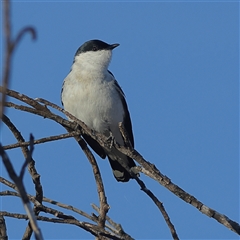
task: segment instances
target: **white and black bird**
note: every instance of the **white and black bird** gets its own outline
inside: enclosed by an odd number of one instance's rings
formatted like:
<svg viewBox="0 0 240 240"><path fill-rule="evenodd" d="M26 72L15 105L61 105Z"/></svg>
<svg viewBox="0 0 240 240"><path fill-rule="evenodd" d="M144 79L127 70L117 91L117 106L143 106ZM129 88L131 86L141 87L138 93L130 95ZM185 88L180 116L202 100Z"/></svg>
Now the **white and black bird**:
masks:
<svg viewBox="0 0 240 240"><path fill-rule="evenodd" d="M113 137L122 146L124 143L118 126L119 122L122 122L127 132L132 145L134 147L134 141L130 116L124 94L122 90L113 75L108 69L112 55L112 50L120 44L108 44L99 40L91 40L84 43L76 52L71 70L65 79L63 84L61 97L64 109L86 124L88 127L109 137ZM108 157L114 175L117 181L127 182L132 177L129 173L119 162L126 164L130 168L136 166L134 161L117 150L113 147L110 152L101 147L97 142L87 135L82 136L95 152L102 158Z"/></svg>

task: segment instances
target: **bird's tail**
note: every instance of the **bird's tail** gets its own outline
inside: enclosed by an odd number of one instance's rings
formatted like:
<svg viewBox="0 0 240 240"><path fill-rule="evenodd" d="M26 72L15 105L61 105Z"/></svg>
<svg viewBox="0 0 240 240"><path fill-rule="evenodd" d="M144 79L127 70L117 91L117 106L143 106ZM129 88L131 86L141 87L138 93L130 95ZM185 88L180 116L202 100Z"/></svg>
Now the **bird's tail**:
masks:
<svg viewBox="0 0 240 240"><path fill-rule="evenodd" d="M126 182L127 182L132 178L130 174L119 162L123 163L123 165L127 165L131 170L131 168L136 166L135 162L131 158L126 156L119 152L117 155L115 151L115 154L108 154L108 158L114 175L117 181Z"/></svg>

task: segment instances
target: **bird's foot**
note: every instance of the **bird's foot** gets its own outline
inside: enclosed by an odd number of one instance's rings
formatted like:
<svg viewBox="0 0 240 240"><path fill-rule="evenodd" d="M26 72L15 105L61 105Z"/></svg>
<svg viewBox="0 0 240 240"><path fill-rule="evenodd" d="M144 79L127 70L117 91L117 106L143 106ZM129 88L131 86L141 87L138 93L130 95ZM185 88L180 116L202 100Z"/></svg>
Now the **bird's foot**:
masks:
<svg viewBox="0 0 240 240"><path fill-rule="evenodd" d="M137 176L138 177L140 177L140 169L139 171L138 166L135 166L130 168L131 172Z"/></svg>
<svg viewBox="0 0 240 240"><path fill-rule="evenodd" d="M92 129L91 130L91 134L94 136L96 136L96 131Z"/></svg>
<svg viewBox="0 0 240 240"><path fill-rule="evenodd" d="M111 148L114 146L112 145L117 143L116 142L115 138L110 130L110 135L108 136L107 141L110 145L110 149Z"/></svg>

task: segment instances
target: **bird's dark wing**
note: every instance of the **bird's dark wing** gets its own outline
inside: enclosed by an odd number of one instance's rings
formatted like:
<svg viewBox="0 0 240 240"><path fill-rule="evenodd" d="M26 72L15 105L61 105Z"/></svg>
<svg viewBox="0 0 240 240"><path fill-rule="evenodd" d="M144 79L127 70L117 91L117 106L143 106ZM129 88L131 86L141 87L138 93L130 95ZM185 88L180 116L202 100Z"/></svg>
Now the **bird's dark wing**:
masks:
<svg viewBox="0 0 240 240"><path fill-rule="evenodd" d="M123 125L126 130L128 134L129 139L133 147L134 147L134 139L132 129L132 125L130 116L127 105L125 98L125 96L121 88L117 82L116 80L115 83L115 84L120 97L123 105L124 110L124 114Z"/></svg>
<svg viewBox="0 0 240 240"><path fill-rule="evenodd" d="M93 139L88 135L84 134L82 134L82 136L89 145L100 157L104 159L105 157L106 159L106 154L104 150L100 145L98 142Z"/></svg>
<svg viewBox="0 0 240 240"><path fill-rule="evenodd" d="M122 163L123 163L126 164L131 170L131 168L136 166L136 165L132 158L126 156L126 158L120 159L117 160L108 156L109 161L115 177L117 181L125 182L129 181L132 177L128 171L122 166ZM130 116L125 98L124 94L121 88L115 79L114 83L122 103L124 111L123 124L123 125L126 130L130 141L133 147L134 147L134 140L133 136L132 127ZM120 163L121 161L123 162L121 163Z"/></svg>
<svg viewBox="0 0 240 240"><path fill-rule="evenodd" d="M126 130L128 134L129 139L132 145L133 148L134 146L134 139L132 129L132 125L130 116L127 105L125 98L125 95L123 91L116 80L114 80L114 83L116 87L118 93L121 99L123 106L124 110L124 114L123 125ZM114 75L108 69L108 71L114 78L115 79Z"/></svg>

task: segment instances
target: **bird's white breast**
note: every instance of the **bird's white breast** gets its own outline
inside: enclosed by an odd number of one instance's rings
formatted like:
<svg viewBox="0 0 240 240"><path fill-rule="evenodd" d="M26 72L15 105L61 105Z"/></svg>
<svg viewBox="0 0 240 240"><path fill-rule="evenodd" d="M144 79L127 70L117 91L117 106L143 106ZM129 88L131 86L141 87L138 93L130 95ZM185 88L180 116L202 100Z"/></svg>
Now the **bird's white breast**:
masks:
<svg viewBox="0 0 240 240"><path fill-rule="evenodd" d="M62 95L62 101L64 105L65 110L69 112L82 121L91 128L95 130L103 133L109 136L109 130L118 135L119 136L118 123L123 121L123 116L124 112L120 96L115 87L114 83L114 79L112 75L108 72L92 72L92 73L81 71L83 72L76 71L72 70L66 78L64 82L63 90Z"/></svg>

